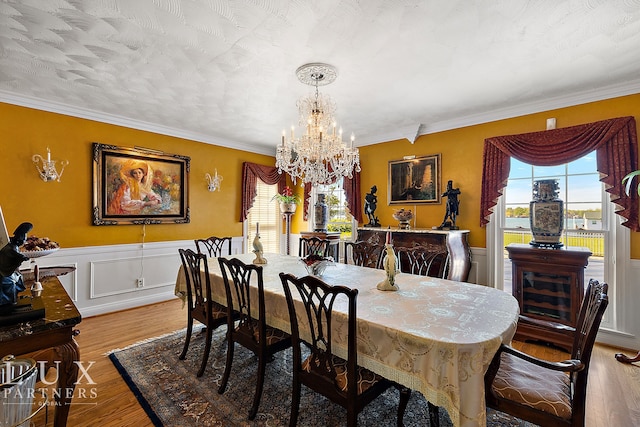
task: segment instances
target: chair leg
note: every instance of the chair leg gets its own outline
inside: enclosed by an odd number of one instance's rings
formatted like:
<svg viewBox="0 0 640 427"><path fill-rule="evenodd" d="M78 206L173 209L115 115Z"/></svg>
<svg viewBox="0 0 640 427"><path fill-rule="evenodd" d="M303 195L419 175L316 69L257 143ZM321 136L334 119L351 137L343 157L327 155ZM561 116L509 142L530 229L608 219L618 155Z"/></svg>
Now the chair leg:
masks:
<svg viewBox="0 0 640 427"><path fill-rule="evenodd" d="M434 405L430 402L428 402L429 416L430 427L439 427L439 410L438 406Z"/></svg>
<svg viewBox="0 0 640 427"><path fill-rule="evenodd" d="M188 349L192 333L193 321L192 317L189 314L185 342L182 353L179 356L179 360L184 360L186 356Z"/></svg>
<svg viewBox="0 0 640 427"><path fill-rule="evenodd" d="M398 413L397 426L402 427L404 426L403 418L406 410L411 393L410 389L406 387L399 386L400 397L398 409Z"/></svg>
<svg viewBox="0 0 640 427"><path fill-rule="evenodd" d="M258 367L256 388L254 398L253 404L250 410L249 415L249 420L254 420L257 414L263 390L264 383L264 379L266 368L267 356L259 356L259 360Z"/></svg>
<svg viewBox="0 0 640 427"><path fill-rule="evenodd" d="M205 347L201 364L201 366L197 374L197 377L201 377L203 374L206 368L210 352L212 340L212 334L213 328L206 328L206 336Z"/></svg>
<svg viewBox="0 0 640 427"><path fill-rule="evenodd" d="M223 394L226 389L228 380L229 378L233 360L234 346L234 342L230 339L228 339L227 353L225 369L221 383L218 389L218 394ZM232 332L227 332L230 333Z"/></svg>
<svg viewBox="0 0 640 427"><path fill-rule="evenodd" d="M292 398L291 407L290 424L289 422L290 427L296 427L299 413L299 409L301 389L301 384L294 374L293 384L292 389Z"/></svg>

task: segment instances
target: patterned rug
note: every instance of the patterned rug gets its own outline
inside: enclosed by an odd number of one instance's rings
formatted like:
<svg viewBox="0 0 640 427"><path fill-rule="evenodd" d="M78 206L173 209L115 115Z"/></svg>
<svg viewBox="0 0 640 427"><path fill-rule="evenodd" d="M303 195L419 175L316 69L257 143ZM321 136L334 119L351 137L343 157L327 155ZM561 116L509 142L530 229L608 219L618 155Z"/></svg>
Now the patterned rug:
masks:
<svg viewBox="0 0 640 427"><path fill-rule="evenodd" d="M184 330L136 344L127 348L112 351L109 356L145 410L155 426L175 427L200 426L288 426L291 397L291 374L290 370L292 354L290 349L277 355L267 367L264 390L258 414L254 421L248 421L247 414L252 401L255 388L256 360L252 353L236 344L233 367L226 392L222 395L216 393L225 365L224 327L214 331L212 347L207 369L202 377L196 377L204 344L204 336L195 329L185 361L178 360L184 341ZM303 386L298 426L332 426L345 425L346 410ZM358 420L360 426L396 426L398 391L392 388L367 406L360 414ZM405 426L429 426L426 400L419 392L413 392L404 418ZM531 427L532 425L515 418L490 410L488 416L488 427ZM451 422L445 410L440 410L440 426L451 427Z"/></svg>

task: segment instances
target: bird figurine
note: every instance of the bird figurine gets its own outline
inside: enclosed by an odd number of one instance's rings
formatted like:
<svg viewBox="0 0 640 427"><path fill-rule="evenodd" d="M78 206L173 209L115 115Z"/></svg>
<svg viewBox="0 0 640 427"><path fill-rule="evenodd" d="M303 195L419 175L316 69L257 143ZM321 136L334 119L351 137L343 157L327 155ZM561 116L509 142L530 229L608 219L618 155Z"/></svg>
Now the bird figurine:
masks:
<svg viewBox="0 0 640 427"><path fill-rule="evenodd" d="M386 274L386 278L382 282L378 283L377 288L378 290L387 291L395 291L399 290L399 289L395 282L395 277L397 273L397 263L395 254L391 243L385 243L386 256L384 262L384 267Z"/></svg>
<svg viewBox="0 0 640 427"><path fill-rule="evenodd" d="M263 257L263 246L260 240L260 238L259 229L257 228L256 234L252 243L254 250L252 251L256 254L256 258L253 260L253 264L267 264L267 260Z"/></svg>

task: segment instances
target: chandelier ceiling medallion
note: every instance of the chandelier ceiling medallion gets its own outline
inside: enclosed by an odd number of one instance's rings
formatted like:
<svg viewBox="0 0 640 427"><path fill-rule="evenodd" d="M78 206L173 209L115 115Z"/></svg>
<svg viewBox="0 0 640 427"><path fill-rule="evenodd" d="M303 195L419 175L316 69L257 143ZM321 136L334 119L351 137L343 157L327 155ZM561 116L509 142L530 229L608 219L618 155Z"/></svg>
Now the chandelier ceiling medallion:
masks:
<svg viewBox="0 0 640 427"><path fill-rule="evenodd" d="M352 178L354 170L360 172L359 150L354 147L354 134L351 135L350 147L342 141L342 128L338 129L334 116L336 107L329 96L324 96L319 93L318 87L330 84L335 81L337 74L335 67L322 63L310 63L299 67L296 71L296 75L301 82L308 85L315 86L315 95L300 98L297 103L299 114L299 125L304 128L304 135L299 138L295 137L294 126L291 127L291 133L289 139L283 130L282 141L278 146L276 153L276 163L279 173L285 172L290 175L294 183L299 179L304 183L310 183L314 186L321 184L329 184L344 176Z"/></svg>

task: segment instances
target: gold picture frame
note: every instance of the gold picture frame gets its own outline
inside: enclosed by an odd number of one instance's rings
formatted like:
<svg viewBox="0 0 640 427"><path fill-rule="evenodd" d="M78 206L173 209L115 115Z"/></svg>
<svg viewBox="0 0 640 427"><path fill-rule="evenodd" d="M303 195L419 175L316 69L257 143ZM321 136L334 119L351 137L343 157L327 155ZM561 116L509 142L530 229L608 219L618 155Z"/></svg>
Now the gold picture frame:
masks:
<svg viewBox="0 0 640 427"><path fill-rule="evenodd" d="M164 153L160 151L135 147L131 148L95 143L93 143L93 225L103 225L185 223L190 223L190 212L188 206L190 158L185 156Z"/></svg>
<svg viewBox="0 0 640 427"><path fill-rule="evenodd" d="M441 173L440 154L434 154L425 156L407 158L389 161L388 178L388 204L437 204L441 203Z"/></svg>

